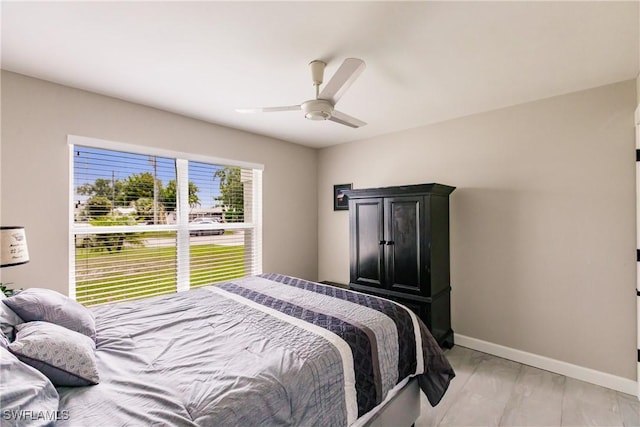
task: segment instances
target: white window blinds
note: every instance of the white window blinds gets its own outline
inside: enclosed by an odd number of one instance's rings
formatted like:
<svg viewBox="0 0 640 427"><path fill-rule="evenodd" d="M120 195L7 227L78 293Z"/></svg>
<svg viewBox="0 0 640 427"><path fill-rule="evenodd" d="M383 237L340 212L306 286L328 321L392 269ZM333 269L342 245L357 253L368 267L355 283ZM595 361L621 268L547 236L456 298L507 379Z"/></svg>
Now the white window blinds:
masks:
<svg viewBox="0 0 640 427"><path fill-rule="evenodd" d="M71 187L72 207L70 233L71 285L70 294L83 304L92 305L165 294L231 279L261 273L261 168L236 166L178 153L173 157L166 150L156 155L145 153L138 147L115 144L118 150L100 147L107 144L83 145L73 142L88 142L85 138L69 137L72 157Z"/></svg>

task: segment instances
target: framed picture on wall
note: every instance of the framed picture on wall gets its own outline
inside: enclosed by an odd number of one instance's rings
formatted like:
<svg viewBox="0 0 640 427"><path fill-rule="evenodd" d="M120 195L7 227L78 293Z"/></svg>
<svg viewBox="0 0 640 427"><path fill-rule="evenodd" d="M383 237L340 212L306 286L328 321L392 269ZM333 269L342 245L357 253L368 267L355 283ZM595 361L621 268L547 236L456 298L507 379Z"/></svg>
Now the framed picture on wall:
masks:
<svg viewBox="0 0 640 427"><path fill-rule="evenodd" d="M352 184L339 184L334 186L334 211L341 210L348 210L348 197L344 193L344 191L352 189Z"/></svg>

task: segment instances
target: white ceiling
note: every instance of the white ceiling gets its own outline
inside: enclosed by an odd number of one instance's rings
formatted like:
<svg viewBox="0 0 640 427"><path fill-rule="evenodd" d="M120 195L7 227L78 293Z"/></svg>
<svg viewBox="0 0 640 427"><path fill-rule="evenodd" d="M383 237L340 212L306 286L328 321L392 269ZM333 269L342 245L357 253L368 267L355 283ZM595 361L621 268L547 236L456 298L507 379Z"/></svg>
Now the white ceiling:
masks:
<svg viewBox="0 0 640 427"><path fill-rule="evenodd" d="M2 7L2 68L19 73L182 114L215 123L314 147L321 147L365 138L633 78L639 71L639 15L637 2L130 2L3 2ZM308 63L316 58L326 62L325 83L346 57L362 58L368 66L339 102L336 109L369 123L357 130L331 122L305 120L301 111L253 114L238 114L235 108L297 104L314 97Z"/></svg>

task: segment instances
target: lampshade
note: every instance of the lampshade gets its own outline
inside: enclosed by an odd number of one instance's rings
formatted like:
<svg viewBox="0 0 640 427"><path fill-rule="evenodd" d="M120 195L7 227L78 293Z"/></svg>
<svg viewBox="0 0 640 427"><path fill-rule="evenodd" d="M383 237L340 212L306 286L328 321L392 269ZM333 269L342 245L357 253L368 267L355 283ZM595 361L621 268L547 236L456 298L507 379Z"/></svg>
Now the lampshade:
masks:
<svg viewBox="0 0 640 427"><path fill-rule="evenodd" d="M2 226L0 229L0 267L7 267L26 263L29 261L29 257L26 236L24 227L16 226Z"/></svg>

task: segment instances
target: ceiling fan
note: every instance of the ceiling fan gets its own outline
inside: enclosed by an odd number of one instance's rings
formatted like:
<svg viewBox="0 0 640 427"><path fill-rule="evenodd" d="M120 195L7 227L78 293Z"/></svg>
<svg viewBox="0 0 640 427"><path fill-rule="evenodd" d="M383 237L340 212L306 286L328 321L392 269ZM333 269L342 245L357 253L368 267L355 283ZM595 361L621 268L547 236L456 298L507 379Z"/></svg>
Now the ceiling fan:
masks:
<svg viewBox="0 0 640 427"><path fill-rule="evenodd" d="M312 120L330 120L356 129L367 124L365 122L334 109L335 105L350 86L362 72L366 66L363 60L355 58L346 58L333 76L320 92L320 86L323 82L323 76L326 63L319 60L314 60L309 64L316 95L315 99L306 101L299 105L276 107L271 107L236 109L237 112L245 113L266 112L294 111L303 110L306 118Z"/></svg>

